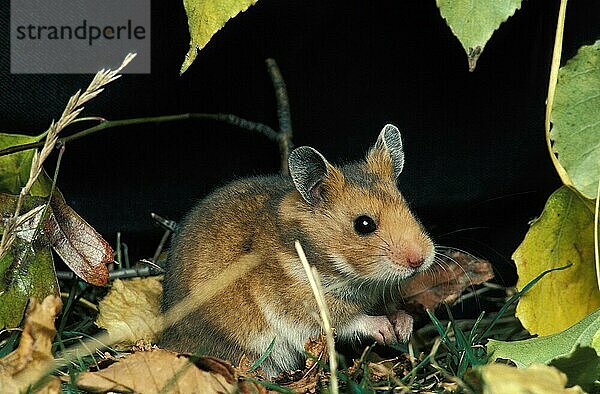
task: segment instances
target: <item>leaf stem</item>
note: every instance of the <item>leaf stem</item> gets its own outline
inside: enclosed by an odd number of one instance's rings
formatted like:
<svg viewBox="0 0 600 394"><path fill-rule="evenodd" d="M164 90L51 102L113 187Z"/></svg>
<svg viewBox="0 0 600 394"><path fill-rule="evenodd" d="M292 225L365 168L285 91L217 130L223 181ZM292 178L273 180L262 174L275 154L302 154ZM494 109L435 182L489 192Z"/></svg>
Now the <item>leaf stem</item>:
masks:
<svg viewBox="0 0 600 394"><path fill-rule="evenodd" d="M594 222L594 247L595 263L598 289L600 289L600 261L599 240L599 236L598 231L599 221L600 199L600 178L598 182L597 192L595 205Z"/></svg>
<svg viewBox="0 0 600 394"><path fill-rule="evenodd" d="M572 182L564 167L561 165L552 148L552 142L550 137L551 125L551 117L559 70L560 66L565 18L566 14L567 0L561 0L559 11L553 53L550 74L545 117L545 132L547 145L551 160L563 183L568 186L573 186Z"/></svg>

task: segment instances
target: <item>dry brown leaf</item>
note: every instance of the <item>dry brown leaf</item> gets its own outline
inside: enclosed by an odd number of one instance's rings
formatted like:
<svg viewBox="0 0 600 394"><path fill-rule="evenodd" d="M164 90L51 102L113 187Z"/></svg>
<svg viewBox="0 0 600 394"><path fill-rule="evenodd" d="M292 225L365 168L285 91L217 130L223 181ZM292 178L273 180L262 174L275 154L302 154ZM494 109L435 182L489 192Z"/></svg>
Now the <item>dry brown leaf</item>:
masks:
<svg viewBox="0 0 600 394"><path fill-rule="evenodd" d="M53 363L52 348L52 341L56 332L54 324L54 320L62 307L60 297L54 296L47 296L40 305L36 299L32 299L26 313L26 319L19 345L17 349L0 360L0 392L9 393L26 392L29 385L36 384L35 392L48 393L60 393L60 380L54 376L44 377Z"/></svg>
<svg viewBox="0 0 600 394"><path fill-rule="evenodd" d="M409 309L434 309L443 302L452 303L457 299L466 288L482 283L493 278L493 271L490 263L479 259L462 252L449 250L439 257L443 260L427 271L419 274L406 283L402 290L403 298L406 302Z"/></svg>
<svg viewBox="0 0 600 394"><path fill-rule="evenodd" d="M116 391L122 391L146 393L232 393L236 391L235 383L228 382L224 376L200 369L185 356L161 349L156 349L145 352L137 352L127 356L105 369L95 372L85 372L78 375L76 383L80 389L97 392Z"/></svg>
<svg viewBox="0 0 600 394"><path fill-rule="evenodd" d="M322 365L327 363L328 359L326 339L326 335L322 334L316 339L309 337L304 346L306 352L313 357L307 357L304 371L287 371L279 375L275 380L280 385L299 393L316 393L320 383L326 384L328 377L320 366L318 362Z"/></svg>
<svg viewBox="0 0 600 394"><path fill-rule="evenodd" d="M250 370L253 364L253 362L248 358L246 354L243 354L240 359L238 365L238 369L243 372L248 371Z"/></svg>
<svg viewBox="0 0 600 394"><path fill-rule="evenodd" d="M96 322L98 326L107 329L112 340L119 341L114 345L120 349L128 349L135 344L137 340L142 339L146 342L152 342L156 336L156 326L155 320L160 314L160 295L162 291L162 286L159 278L155 277L121 280L117 279L113 282L112 287L105 298L99 304L99 315Z"/></svg>
<svg viewBox="0 0 600 394"><path fill-rule="evenodd" d="M65 201L60 191L55 190L50 203L51 212L48 216L44 226L44 231L56 252L69 267L81 278L87 282L99 286L107 284L109 272L105 264L113 261L113 250L100 234L73 210Z"/></svg>
<svg viewBox="0 0 600 394"><path fill-rule="evenodd" d="M329 359L327 351L327 346L326 337L324 334L320 334L318 338L314 339L310 336L304 345L306 353L313 357L307 357L305 364L305 369L308 370L312 368L316 363L317 365L317 360L323 364L327 364Z"/></svg>

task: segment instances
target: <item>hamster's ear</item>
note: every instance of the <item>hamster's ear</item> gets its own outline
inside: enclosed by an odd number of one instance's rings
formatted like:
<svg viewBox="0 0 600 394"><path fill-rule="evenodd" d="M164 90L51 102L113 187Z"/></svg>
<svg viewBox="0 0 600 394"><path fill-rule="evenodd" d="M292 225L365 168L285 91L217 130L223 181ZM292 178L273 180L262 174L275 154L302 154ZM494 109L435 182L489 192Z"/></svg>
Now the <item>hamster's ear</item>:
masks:
<svg viewBox="0 0 600 394"><path fill-rule="evenodd" d="M332 167L321 153L311 147L305 146L297 148L291 152L288 163L290 174L296 188L304 200L309 204L314 206L319 204L322 200L321 190L321 185L329 173Z"/></svg>
<svg viewBox="0 0 600 394"><path fill-rule="evenodd" d="M375 144L371 149L367 157L367 164L374 172L384 176L389 176L395 179L399 176L403 169L404 165L404 154L400 131L395 125L387 124L382 129Z"/></svg>

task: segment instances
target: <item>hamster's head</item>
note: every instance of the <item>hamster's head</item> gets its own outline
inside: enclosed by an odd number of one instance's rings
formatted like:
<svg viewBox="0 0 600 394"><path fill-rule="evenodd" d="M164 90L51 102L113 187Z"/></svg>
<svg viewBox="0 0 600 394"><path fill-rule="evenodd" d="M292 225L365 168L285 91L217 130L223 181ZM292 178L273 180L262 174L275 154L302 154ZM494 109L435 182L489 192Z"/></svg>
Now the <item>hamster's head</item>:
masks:
<svg viewBox="0 0 600 394"><path fill-rule="evenodd" d="M291 153L289 161L290 173L299 195L295 208L298 213L296 219L297 223L308 236L321 261L310 261L330 274L357 279L377 281L398 280L407 278L430 267L434 260L434 244L420 223L411 212L405 200L398 190L396 181L404 166L404 154L399 130L394 125L386 125L363 161L339 167L332 166L315 148L299 147Z"/></svg>

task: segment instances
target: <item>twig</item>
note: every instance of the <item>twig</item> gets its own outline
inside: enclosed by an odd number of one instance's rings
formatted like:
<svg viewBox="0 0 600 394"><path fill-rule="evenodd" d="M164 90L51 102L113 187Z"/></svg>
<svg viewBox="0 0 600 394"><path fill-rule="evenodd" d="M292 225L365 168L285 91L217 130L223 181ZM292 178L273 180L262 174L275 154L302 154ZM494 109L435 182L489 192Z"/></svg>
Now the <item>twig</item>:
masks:
<svg viewBox="0 0 600 394"><path fill-rule="evenodd" d="M118 269L109 271L109 281L120 279L142 277L156 276L165 273L163 269L157 266L145 266L143 267L139 267ZM75 278L75 274L71 271L56 271L56 277L61 280L71 280Z"/></svg>
<svg viewBox="0 0 600 394"><path fill-rule="evenodd" d="M305 254L299 241L295 240L295 249L303 265L303 267L306 273L318 307L326 337L329 356L330 370L330 392L333 394L338 394L337 365L337 358L335 348L335 344L330 314L326 304L318 273L315 267L310 267Z"/></svg>
<svg viewBox="0 0 600 394"><path fill-rule="evenodd" d="M289 173L288 164L289 155L293 147L292 139L293 135L291 121L289 100L285 83L278 67L274 59L266 59L266 65L274 87L276 97L279 128L279 132L267 125L247 120L232 114L214 113L189 113L151 117L116 120L108 120L98 117L88 117L70 121L70 123L82 120L98 120L102 122L97 125L86 129L66 137L58 139L58 143L64 143L79 139L102 130L139 124L158 123L186 120L208 120L219 121L251 131L255 131L278 143L281 157L281 173L285 175ZM13 146L0 150L0 156L3 156L27 150L39 148L44 146L44 140L30 143Z"/></svg>
<svg viewBox="0 0 600 394"><path fill-rule="evenodd" d="M275 90L279 127L278 139L281 158L281 173L285 175L289 174L288 161L289 156L293 147L292 139L293 135L292 131L290 109L286 86L278 66L274 59L268 58L265 62Z"/></svg>
<svg viewBox="0 0 600 394"><path fill-rule="evenodd" d="M256 131L264 135L274 141L279 141L278 133L270 127L261 123L257 123L229 114L186 113L182 114L117 120L106 120L93 127L86 129L66 137L58 139L58 143L66 143L89 135L105 129L151 123L159 123L186 120L211 120L224 122L250 131ZM13 146L0 150L0 156L2 156L43 146L44 141Z"/></svg>
<svg viewBox="0 0 600 394"><path fill-rule="evenodd" d="M151 213L151 217L163 227L165 231L157 248L151 261L155 264L158 262L158 259L163 249L171 234L175 231L177 226L175 221L166 219L154 213Z"/></svg>
<svg viewBox="0 0 600 394"><path fill-rule="evenodd" d="M177 228L177 224L176 222L172 220L166 219L155 213L151 213L151 217L162 227L166 230L170 230L171 232L175 232Z"/></svg>

